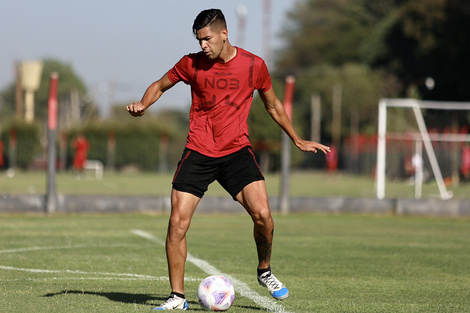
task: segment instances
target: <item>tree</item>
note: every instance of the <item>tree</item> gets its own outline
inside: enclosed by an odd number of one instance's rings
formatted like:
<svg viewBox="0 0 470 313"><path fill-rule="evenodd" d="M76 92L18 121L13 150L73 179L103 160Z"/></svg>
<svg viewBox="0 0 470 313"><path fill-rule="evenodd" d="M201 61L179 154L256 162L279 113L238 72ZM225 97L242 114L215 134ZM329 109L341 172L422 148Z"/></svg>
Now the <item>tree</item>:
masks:
<svg viewBox="0 0 470 313"><path fill-rule="evenodd" d="M297 1L292 11L288 13L288 23L282 35L286 44L278 54L275 76L281 77L292 72L297 78L296 89L294 101L295 115L299 115L299 123L302 135L308 138L310 134L311 98L314 93L320 95L322 102L322 141L329 142L332 128L332 95L334 86L341 86L342 94L342 134L348 134L353 126L355 131L370 132L375 128L377 116L376 107L380 98L395 96L399 87L394 77L381 70L372 70L364 61L364 48L377 24L396 7L399 0L306 0Z"/></svg>
<svg viewBox="0 0 470 313"><path fill-rule="evenodd" d="M82 109L89 107L93 104L83 100L87 92L85 85L73 69L71 65L63 63L57 60L47 59L42 62L44 63L40 86L35 94L35 120L44 120L47 115L47 105L49 93L49 79L52 72L59 72L58 96L59 102L70 98L71 91L76 90L80 99L81 99ZM15 113L15 84L13 83L0 93L0 111L2 114L2 119L11 119Z"/></svg>
<svg viewBox="0 0 470 313"><path fill-rule="evenodd" d="M287 15L288 22L284 31L281 35L285 42L284 47L278 52L277 63L278 70L286 70L295 73L302 69L326 64L336 66L351 62L360 63L362 59L362 52L361 48L377 23L387 14L394 5L394 0L359 0L355 1L343 0L307 0L296 2L294 7Z"/></svg>
<svg viewBox="0 0 470 313"><path fill-rule="evenodd" d="M51 73L55 72L59 73L58 96L59 101L69 99L72 91L76 90L83 106L92 105L82 100L87 93L87 90L83 82L75 72L71 65L63 63L57 60L47 59L44 62L44 66L40 86L36 94L36 99L35 114L39 120L47 117L47 105L49 93L49 80Z"/></svg>
<svg viewBox="0 0 470 313"><path fill-rule="evenodd" d="M431 100L466 101L470 100L470 91L467 87L470 83L470 78L462 69L470 68L470 60L468 56L470 52L470 2L462 0L415 0L404 2L383 21L379 24L369 40L364 54L368 63L376 68L382 68L395 75L403 82L402 96L411 96L410 90L418 90L418 97ZM434 81L436 86L426 86L425 81L430 76Z"/></svg>
<svg viewBox="0 0 470 313"><path fill-rule="evenodd" d="M5 122L12 119L15 115L15 84L13 83L0 92L0 123Z"/></svg>
<svg viewBox="0 0 470 313"><path fill-rule="evenodd" d="M470 68L470 32L470 2L462 0L306 0L297 1L292 11L288 13L288 23L283 34L285 45L278 55L276 75L283 76L291 72L298 77L299 84L296 90L296 96L306 108L311 92L320 93L327 104L321 110L328 113L332 84L342 83L343 87L343 104L354 109L358 112L373 113L377 112L370 103L377 103L380 97L416 97L427 100L467 101L470 97L470 78L463 69ZM370 128L375 127L375 119L361 116L361 127ZM351 71L352 67L363 68L361 76L362 86L358 89L357 71ZM426 78L431 78L436 84L425 84ZM357 95L361 95L362 101L358 101ZM355 88L355 92L348 91Z"/></svg>

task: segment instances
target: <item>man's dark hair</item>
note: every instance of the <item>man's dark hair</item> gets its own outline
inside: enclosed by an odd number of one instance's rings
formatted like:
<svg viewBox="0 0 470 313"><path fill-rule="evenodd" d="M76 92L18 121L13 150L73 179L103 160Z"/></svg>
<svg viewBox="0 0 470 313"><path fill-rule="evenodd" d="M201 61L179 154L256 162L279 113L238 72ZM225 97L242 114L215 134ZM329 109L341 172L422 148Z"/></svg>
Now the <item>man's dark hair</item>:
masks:
<svg viewBox="0 0 470 313"><path fill-rule="evenodd" d="M197 35L197 31L207 26L209 26L214 29L219 30L227 27L225 17L220 9L208 9L200 12L197 16L194 21L192 29L195 36Z"/></svg>

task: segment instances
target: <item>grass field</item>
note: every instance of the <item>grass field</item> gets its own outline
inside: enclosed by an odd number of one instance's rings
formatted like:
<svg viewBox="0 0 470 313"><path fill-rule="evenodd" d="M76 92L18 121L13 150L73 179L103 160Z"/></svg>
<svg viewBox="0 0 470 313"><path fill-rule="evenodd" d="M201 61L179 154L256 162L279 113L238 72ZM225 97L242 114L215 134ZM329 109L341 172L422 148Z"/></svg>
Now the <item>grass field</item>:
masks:
<svg viewBox="0 0 470 313"><path fill-rule="evenodd" d="M147 195L164 196L169 195L171 186L172 174L138 173L105 173L104 178L100 180L93 179L91 175L78 179L69 173L58 173L56 181L58 194L119 195ZM369 177L345 175L340 173L333 175L321 172L294 172L291 176L291 183L290 192L292 197L366 197L375 198L374 180ZM46 177L44 172L19 172L12 178L7 177L4 173L0 173L0 194L46 194ZM414 198L415 187L404 181L389 181L386 185L386 198ZM278 195L280 188L280 176L276 174L267 174L266 181L269 195L274 196ZM470 183L447 187L453 192L455 198L468 198L470 194ZM435 182L423 184L423 198L439 198L439 191ZM210 186L207 196L227 196L226 192L216 183Z"/></svg>
<svg viewBox="0 0 470 313"><path fill-rule="evenodd" d="M289 287L291 296L283 302L272 301L266 290L257 285L255 274L256 261L251 222L247 215L204 215L196 213L188 236L190 257L187 263L186 291L191 311L202 312L195 297L198 283L214 269L233 278L237 295L234 305L229 312L363 312L470 312L470 219L440 219L385 216L294 214L287 216L275 216L276 231L272 265L275 274ZM169 292L165 255L163 246L168 216L138 214L89 215L0 215L0 312L146 312L166 298Z"/></svg>

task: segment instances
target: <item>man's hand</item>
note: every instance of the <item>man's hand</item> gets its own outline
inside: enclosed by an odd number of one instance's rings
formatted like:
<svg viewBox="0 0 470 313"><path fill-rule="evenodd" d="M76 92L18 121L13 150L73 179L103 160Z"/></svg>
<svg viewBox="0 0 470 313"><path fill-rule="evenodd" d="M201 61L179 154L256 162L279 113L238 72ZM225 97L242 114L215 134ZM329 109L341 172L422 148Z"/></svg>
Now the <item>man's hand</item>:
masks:
<svg viewBox="0 0 470 313"><path fill-rule="evenodd" d="M307 152L312 152L317 153L317 150L319 150L326 154L330 152L330 147L326 146L316 142L310 141L302 140L297 144L296 144L298 148L302 151Z"/></svg>
<svg viewBox="0 0 470 313"><path fill-rule="evenodd" d="M137 117L144 115L145 111L145 109L141 102L139 101L126 106L126 109L132 116Z"/></svg>

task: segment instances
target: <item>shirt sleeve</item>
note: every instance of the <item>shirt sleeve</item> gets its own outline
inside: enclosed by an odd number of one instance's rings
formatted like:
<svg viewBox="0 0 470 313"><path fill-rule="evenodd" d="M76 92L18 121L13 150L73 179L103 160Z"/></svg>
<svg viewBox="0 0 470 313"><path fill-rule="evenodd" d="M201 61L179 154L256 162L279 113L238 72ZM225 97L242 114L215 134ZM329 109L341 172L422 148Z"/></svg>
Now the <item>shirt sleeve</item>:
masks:
<svg viewBox="0 0 470 313"><path fill-rule="evenodd" d="M189 56L185 56L179 60L175 65L175 66L168 71L168 77L172 83L176 84L177 83L181 81L182 81L187 84L188 84L189 80L189 71L188 73L189 65Z"/></svg>
<svg viewBox="0 0 470 313"><path fill-rule="evenodd" d="M266 92L270 89L272 85L271 78L268 71L267 67L264 61L261 58L261 62L256 83L256 89L260 91L261 92Z"/></svg>

